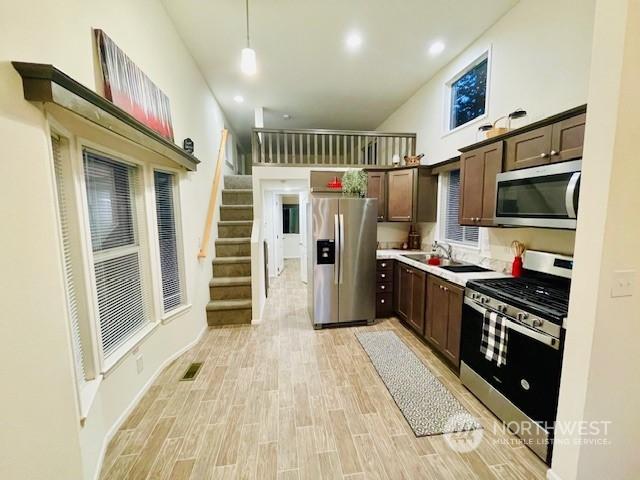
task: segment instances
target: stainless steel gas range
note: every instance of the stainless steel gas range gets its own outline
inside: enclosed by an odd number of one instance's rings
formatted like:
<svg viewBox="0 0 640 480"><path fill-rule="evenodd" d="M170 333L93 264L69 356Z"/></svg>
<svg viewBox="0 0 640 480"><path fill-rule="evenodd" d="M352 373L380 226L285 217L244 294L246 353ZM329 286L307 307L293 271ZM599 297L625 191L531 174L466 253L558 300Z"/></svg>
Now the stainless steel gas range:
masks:
<svg viewBox="0 0 640 480"><path fill-rule="evenodd" d="M532 449L541 459L550 465L553 439L553 427L556 417L564 339L565 335L571 273L573 264L573 258L543 252L529 251L525 253L523 275L519 278L476 280L467 283L463 309L461 365L460 374L463 384ZM500 314L506 326L506 363L498 367L497 362L488 359L481 351L484 321L493 312Z"/></svg>

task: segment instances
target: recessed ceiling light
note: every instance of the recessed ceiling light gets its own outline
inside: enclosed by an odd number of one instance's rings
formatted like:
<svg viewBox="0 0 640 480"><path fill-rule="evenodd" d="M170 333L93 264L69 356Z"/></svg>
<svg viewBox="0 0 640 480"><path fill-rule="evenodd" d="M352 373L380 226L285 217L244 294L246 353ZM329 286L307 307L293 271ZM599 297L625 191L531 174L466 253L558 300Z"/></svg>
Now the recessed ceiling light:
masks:
<svg viewBox="0 0 640 480"><path fill-rule="evenodd" d="M432 55L437 55L441 53L444 49L445 48L445 44L441 41L437 41L433 43L432 43L429 48L429 53Z"/></svg>
<svg viewBox="0 0 640 480"><path fill-rule="evenodd" d="M237 103L243 103L244 101L244 97L240 95L237 95L233 97L233 100Z"/></svg>
<svg viewBox="0 0 640 480"><path fill-rule="evenodd" d="M362 36L357 32L353 32L349 34L348 34L346 38L346 45L349 50L354 51L358 50L361 46L363 42Z"/></svg>
<svg viewBox="0 0 640 480"><path fill-rule="evenodd" d="M287 120L291 119L291 115L289 114L284 114L282 115L283 119Z"/></svg>

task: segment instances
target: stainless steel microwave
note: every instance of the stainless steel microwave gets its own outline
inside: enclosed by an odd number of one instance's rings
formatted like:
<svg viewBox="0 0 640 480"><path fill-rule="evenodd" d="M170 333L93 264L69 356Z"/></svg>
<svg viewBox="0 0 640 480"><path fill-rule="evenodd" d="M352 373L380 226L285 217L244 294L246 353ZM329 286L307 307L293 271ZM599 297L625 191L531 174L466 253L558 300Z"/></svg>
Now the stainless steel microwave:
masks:
<svg viewBox="0 0 640 480"><path fill-rule="evenodd" d="M576 229L581 169L581 160L578 160L506 172L497 175L495 224L509 226L526 226L565 229Z"/></svg>

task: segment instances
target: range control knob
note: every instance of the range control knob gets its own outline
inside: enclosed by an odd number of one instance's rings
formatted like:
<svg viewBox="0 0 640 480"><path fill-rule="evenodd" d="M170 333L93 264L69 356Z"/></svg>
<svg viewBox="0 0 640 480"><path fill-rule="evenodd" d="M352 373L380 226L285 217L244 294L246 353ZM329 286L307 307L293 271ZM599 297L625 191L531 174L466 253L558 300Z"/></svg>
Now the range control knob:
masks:
<svg viewBox="0 0 640 480"><path fill-rule="evenodd" d="M528 319L529 316L528 313L522 312L518 312L516 316L519 321L522 321Z"/></svg>
<svg viewBox="0 0 640 480"><path fill-rule="evenodd" d="M544 322L544 321L540 319L534 318L532 321L532 326L535 328L539 328L543 326Z"/></svg>
<svg viewBox="0 0 640 480"><path fill-rule="evenodd" d="M487 297L481 296L480 298L480 302L483 304L485 304L489 302L489 299Z"/></svg>
<svg viewBox="0 0 640 480"><path fill-rule="evenodd" d="M497 311L501 313L505 313L507 309L506 305L502 304L498 304L496 307Z"/></svg>

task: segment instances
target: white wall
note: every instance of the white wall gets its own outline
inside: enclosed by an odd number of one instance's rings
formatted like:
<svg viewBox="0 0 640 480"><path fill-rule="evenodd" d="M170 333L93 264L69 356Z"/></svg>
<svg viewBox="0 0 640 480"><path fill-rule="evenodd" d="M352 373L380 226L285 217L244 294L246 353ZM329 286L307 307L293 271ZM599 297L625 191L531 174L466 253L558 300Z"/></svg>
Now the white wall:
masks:
<svg viewBox="0 0 640 480"><path fill-rule="evenodd" d="M417 153L425 153L427 163L436 163L458 155L458 149L477 141L477 128L480 124L495 120L519 107L528 111L528 117L518 121L517 127L587 102L594 1L552 0L522 0L462 53L442 69L379 126L377 130L417 132ZM490 47L491 55L488 112L488 118L447 135L443 134L445 104L445 83ZM480 254L503 260L511 259L512 255L508 246L513 239L528 241L531 247L572 254L574 238L573 232L555 232L536 229L488 229L486 246ZM437 237L437 227L429 231Z"/></svg>
<svg viewBox="0 0 640 480"><path fill-rule="evenodd" d="M200 263L196 260L218 148L219 133L225 124L223 114L161 6L156 0L93 2L70 0L55 2L26 0L19 2L0 1L0 176L3 180L0 199L3 234L0 238L1 301L3 308L0 335L4 343L0 351L1 378L4 393L0 397L0 478L13 479L92 478L96 472L106 435L166 359L196 339L206 325L205 311L211 274L210 257ZM65 311L49 142L44 117L39 109L23 99L21 80L8 61L15 60L51 63L90 88L97 88L91 27L103 28L170 98L177 143L188 136L195 140L196 154L202 161L197 172L183 175L181 190L188 295L193 307L167 325L158 327L138 348L144 357L144 371L137 375L134 360L130 355L103 380L83 428L80 424L76 403L68 325Z"/></svg>
<svg viewBox="0 0 640 480"><path fill-rule="evenodd" d="M579 217L576 241L576 268L572 285L558 417L560 422L583 421L609 422L607 436L603 431L588 440L607 440L610 445L579 444L586 439L576 434L565 433L557 437L552 466L553 472L563 480L589 480L604 479L634 480L640 477L640 458L637 453L640 442L640 384L638 380L639 351L637 341L640 336L640 252L637 247L640 230L640 217L637 213L640 206L640 164L637 157L638 121L640 114L640 96L636 93L640 73L640 3L636 0L597 0L589 99L589 110L584 154L582 188L589 195L581 195L581 207L590 214ZM632 296L612 297L616 271L633 271L636 283L631 290Z"/></svg>

